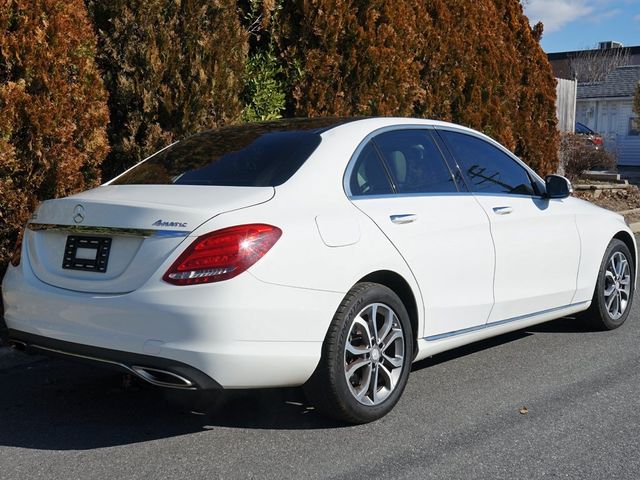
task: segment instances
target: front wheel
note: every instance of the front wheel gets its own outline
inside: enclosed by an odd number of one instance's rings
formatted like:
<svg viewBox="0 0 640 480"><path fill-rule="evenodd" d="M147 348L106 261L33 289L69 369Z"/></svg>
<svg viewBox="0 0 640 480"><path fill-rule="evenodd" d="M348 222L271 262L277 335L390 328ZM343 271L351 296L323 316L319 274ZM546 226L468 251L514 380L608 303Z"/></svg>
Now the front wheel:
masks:
<svg viewBox="0 0 640 480"><path fill-rule="evenodd" d="M612 330L621 326L629 315L634 293L635 276L635 268L632 255L625 243L617 239L613 239L607 248L601 264L591 306L585 313L585 317L590 321L595 328L608 330Z"/></svg>
<svg viewBox="0 0 640 480"><path fill-rule="evenodd" d="M310 400L322 413L350 423L367 423L385 416L396 404L406 385L413 356L413 335L407 311L399 297L387 287L373 283L360 283L353 287L343 301L335 315L324 341L321 360L311 379L305 386L305 391Z"/></svg>

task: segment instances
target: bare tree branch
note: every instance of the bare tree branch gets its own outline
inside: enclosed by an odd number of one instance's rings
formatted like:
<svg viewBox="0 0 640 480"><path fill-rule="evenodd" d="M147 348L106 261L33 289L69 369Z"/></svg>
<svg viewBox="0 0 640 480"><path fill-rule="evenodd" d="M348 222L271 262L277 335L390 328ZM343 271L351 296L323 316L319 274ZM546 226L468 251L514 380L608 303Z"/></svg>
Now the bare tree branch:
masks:
<svg viewBox="0 0 640 480"><path fill-rule="evenodd" d="M577 53L569 60L571 75L580 82L599 82L604 81L605 77L612 71L621 66L629 65L631 57L629 49L625 48L611 48L607 49L585 50Z"/></svg>

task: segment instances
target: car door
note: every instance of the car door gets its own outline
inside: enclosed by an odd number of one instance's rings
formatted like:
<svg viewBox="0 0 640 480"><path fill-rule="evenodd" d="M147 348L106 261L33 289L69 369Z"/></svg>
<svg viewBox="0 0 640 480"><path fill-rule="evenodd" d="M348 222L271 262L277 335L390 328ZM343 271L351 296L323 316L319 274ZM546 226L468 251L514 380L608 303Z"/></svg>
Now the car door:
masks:
<svg viewBox="0 0 640 480"><path fill-rule="evenodd" d="M564 199L549 199L542 196L544 185L516 159L501 148L479 136L464 132L446 129L437 129L453 156L469 188L490 219L492 236L495 245L496 257L494 288L495 304L488 322L508 320L569 305L576 290L576 282L580 257L580 241L574 214L566 207Z"/></svg>
<svg viewBox="0 0 640 480"><path fill-rule="evenodd" d="M458 183L435 142L428 128L389 128L363 143L345 177L345 188L354 204L374 221L403 256L415 276L425 303L425 330L428 340L447 334L486 323L493 304L494 247L491 239L487 215L471 195L458 190Z"/></svg>

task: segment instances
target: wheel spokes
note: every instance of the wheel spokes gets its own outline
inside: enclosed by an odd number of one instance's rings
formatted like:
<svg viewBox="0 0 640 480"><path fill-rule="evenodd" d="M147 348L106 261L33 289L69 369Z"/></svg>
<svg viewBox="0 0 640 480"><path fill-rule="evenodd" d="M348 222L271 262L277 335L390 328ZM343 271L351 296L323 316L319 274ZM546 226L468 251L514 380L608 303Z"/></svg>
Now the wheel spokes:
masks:
<svg viewBox="0 0 640 480"><path fill-rule="evenodd" d="M616 285L612 284L608 287L605 287L604 294L605 297L610 297L616 290L615 286Z"/></svg>
<svg viewBox="0 0 640 480"><path fill-rule="evenodd" d="M367 306L353 319L344 347L345 377L349 388L356 401L366 405L377 405L386 400L396 387L404 366L404 334L400 322L393 309L383 303L375 303Z"/></svg>
<svg viewBox="0 0 640 480"><path fill-rule="evenodd" d="M613 320L618 320L624 313L629 303L631 291L631 282L630 265L626 257L622 252L618 251L612 255L607 264L607 269L605 273L603 293L606 310Z"/></svg>
<svg viewBox="0 0 640 480"><path fill-rule="evenodd" d="M371 306L371 311L369 316L369 320L370 328L373 333L374 337L371 339L376 343L378 342L378 338L377 317L378 306L379 305L375 304Z"/></svg>
<svg viewBox="0 0 640 480"><path fill-rule="evenodd" d="M378 343L384 344L384 340L387 336L391 330L396 319L395 315L391 309L382 310L383 322L378 331L377 339Z"/></svg>
<svg viewBox="0 0 640 480"><path fill-rule="evenodd" d="M374 405L381 402L380 401L378 390L378 365L377 365L372 368L372 376L371 395L371 399Z"/></svg>
<svg viewBox="0 0 640 480"><path fill-rule="evenodd" d="M371 365L371 361L367 359L358 359L351 363L348 367L346 371L347 378L349 379L360 369L367 366Z"/></svg>
<svg viewBox="0 0 640 480"><path fill-rule="evenodd" d="M362 400L368 392L369 390L372 374L373 369L369 364L368 370L364 373L362 377L362 381L358 387L355 393L358 400Z"/></svg>

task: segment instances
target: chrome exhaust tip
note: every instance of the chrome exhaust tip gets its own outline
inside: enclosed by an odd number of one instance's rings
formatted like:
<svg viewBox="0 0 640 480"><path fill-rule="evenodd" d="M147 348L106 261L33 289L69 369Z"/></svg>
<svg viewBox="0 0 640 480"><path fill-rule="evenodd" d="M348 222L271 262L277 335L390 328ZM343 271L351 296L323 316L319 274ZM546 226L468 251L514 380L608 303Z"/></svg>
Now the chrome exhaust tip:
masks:
<svg viewBox="0 0 640 480"><path fill-rule="evenodd" d="M157 386L192 390L196 388L195 384L190 380L182 376L172 372L155 368L132 365L133 366L127 367L136 375L147 382Z"/></svg>
<svg viewBox="0 0 640 480"><path fill-rule="evenodd" d="M21 341L10 339L9 338L8 344L9 342L9 347L22 352L25 352L27 348L27 343Z"/></svg>

